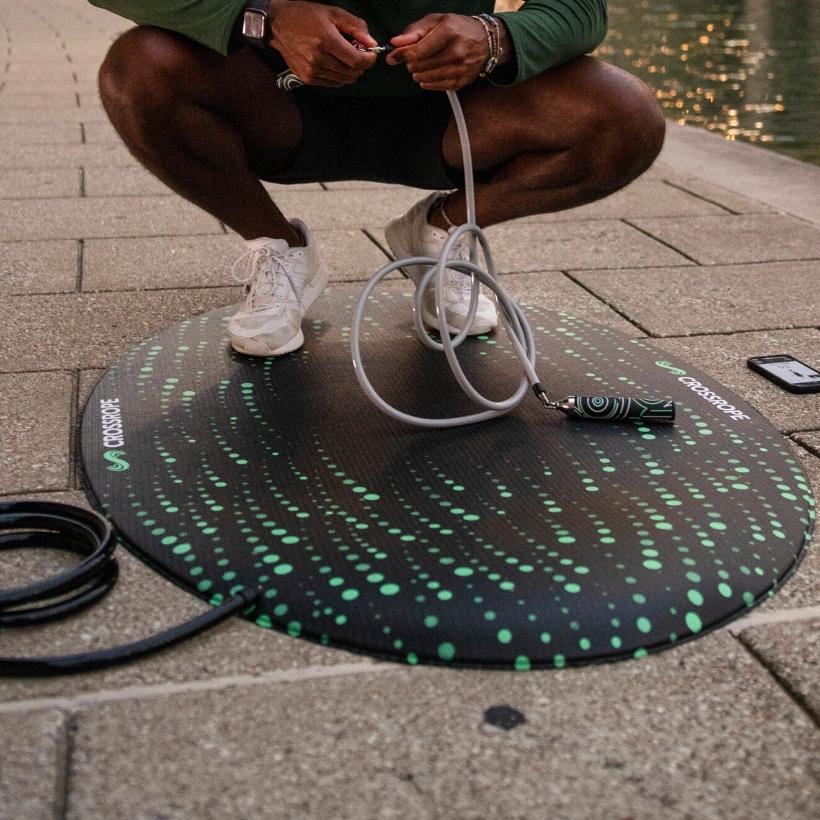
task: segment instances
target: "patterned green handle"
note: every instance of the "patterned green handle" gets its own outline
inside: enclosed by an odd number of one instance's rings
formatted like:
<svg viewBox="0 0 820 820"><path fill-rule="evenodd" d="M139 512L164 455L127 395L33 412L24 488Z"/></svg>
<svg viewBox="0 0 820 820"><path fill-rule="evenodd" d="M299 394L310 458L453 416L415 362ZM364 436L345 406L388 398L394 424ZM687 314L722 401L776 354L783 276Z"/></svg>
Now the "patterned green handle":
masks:
<svg viewBox="0 0 820 820"><path fill-rule="evenodd" d="M580 419L610 421L640 421L646 423L673 422L675 418L675 403L670 400L652 400L614 396L576 396L567 397L558 407L569 416Z"/></svg>

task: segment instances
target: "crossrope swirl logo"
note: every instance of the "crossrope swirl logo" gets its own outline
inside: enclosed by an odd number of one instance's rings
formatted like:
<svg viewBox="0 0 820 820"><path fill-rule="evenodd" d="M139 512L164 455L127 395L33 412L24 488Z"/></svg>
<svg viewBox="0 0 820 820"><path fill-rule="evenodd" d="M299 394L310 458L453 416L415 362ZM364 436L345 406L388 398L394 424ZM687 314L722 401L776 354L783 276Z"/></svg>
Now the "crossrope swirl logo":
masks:
<svg viewBox="0 0 820 820"><path fill-rule="evenodd" d="M125 455L125 451L121 450L110 450L103 453L103 458L110 463L106 468L107 470L115 472L122 472L128 470L130 466L129 462L121 457Z"/></svg>

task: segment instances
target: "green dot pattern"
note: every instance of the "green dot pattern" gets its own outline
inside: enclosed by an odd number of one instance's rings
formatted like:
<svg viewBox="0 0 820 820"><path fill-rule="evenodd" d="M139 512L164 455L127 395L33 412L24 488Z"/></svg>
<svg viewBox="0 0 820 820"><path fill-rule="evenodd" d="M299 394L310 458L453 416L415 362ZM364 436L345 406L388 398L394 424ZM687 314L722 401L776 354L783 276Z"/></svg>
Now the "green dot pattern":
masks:
<svg viewBox="0 0 820 820"><path fill-rule="evenodd" d="M244 614L258 626L316 642L370 652L406 663L488 666L520 671L587 664L610 658L637 659L706 633L773 595L799 563L815 519L814 500L800 465L776 430L721 384L641 341L535 305L523 305L535 332L542 381L556 399L571 393L672 397L679 406L675 427L572 421L528 399L508 418L448 431L411 430L381 415L361 394L350 364L348 322L360 289L332 285L304 322L306 345L286 357L265 359L235 355L226 344L225 328L233 307L191 318L134 348L107 371L89 399L82 426L83 461L93 493L132 548L214 606L249 586L262 591L258 603ZM472 412L443 365L415 340L410 325L412 292L399 281L371 296L362 336L369 376L388 401L410 412L431 416ZM519 371L503 332L467 340L459 349L459 358L481 392L494 398L511 393ZM122 415L124 442L118 449L129 468L113 471L103 456L99 402L117 398ZM675 368L703 389L684 384ZM749 418L733 418L727 406Z"/></svg>

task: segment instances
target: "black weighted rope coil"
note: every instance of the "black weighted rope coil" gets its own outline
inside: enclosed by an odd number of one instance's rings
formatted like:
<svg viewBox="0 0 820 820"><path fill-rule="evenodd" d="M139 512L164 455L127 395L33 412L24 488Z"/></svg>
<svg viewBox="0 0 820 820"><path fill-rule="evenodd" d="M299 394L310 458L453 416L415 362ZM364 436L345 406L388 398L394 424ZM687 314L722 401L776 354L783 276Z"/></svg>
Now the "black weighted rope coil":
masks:
<svg viewBox="0 0 820 820"><path fill-rule="evenodd" d="M117 535L108 520L94 512L70 505L53 502L17 501L0 503L0 551L24 548L42 548L66 550L85 556L77 566L46 579L25 586L0 591L0 627L20 627L40 624L74 614L101 600L112 588L118 578L118 565L113 555ZM0 657L0 676L46 676L88 671L130 661L194 636L253 603L260 593L256 590L243 590L222 604L185 623L139 641L95 651L63 656L21 657Z"/></svg>

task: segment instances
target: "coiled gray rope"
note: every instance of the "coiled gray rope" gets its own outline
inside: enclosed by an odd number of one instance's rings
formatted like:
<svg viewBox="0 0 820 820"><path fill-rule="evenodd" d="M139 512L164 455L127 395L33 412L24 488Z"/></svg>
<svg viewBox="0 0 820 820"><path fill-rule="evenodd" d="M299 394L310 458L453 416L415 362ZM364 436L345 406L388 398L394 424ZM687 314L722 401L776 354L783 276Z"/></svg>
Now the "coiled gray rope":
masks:
<svg viewBox="0 0 820 820"><path fill-rule="evenodd" d="M476 423L508 413L520 404L530 386L537 388L539 380L535 370L536 351L531 329L519 305L509 297L497 279L496 269L486 236L475 220L475 198L471 154L466 124L456 92L447 91L458 129L464 168L467 222L459 226L450 234L438 258L419 256L394 261L377 270L366 284L356 305L351 326L351 350L355 374L367 397L384 413L402 422L429 428L453 427ZM368 379L361 355L361 329L368 298L377 285L393 271L411 265L431 266L417 286L414 299L414 326L419 339L429 348L444 352L454 377L464 392L476 403L487 409L473 414L447 418L427 418L411 415L392 406L381 397ZM513 394L505 400L495 401L480 394L466 377L456 355L456 349L467 336L476 314L479 291L478 282L497 296L500 318L524 370L520 384ZM446 272L448 268L472 276L472 284L468 315L462 330L451 339L447 327L444 298ZM431 282L434 289L441 342L432 339L424 326L422 318L422 300ZM451 258L450 254L466 234L470 235L470 260ZM480 246L486 263L486 271L476 263L478 246Z"/></svg>

